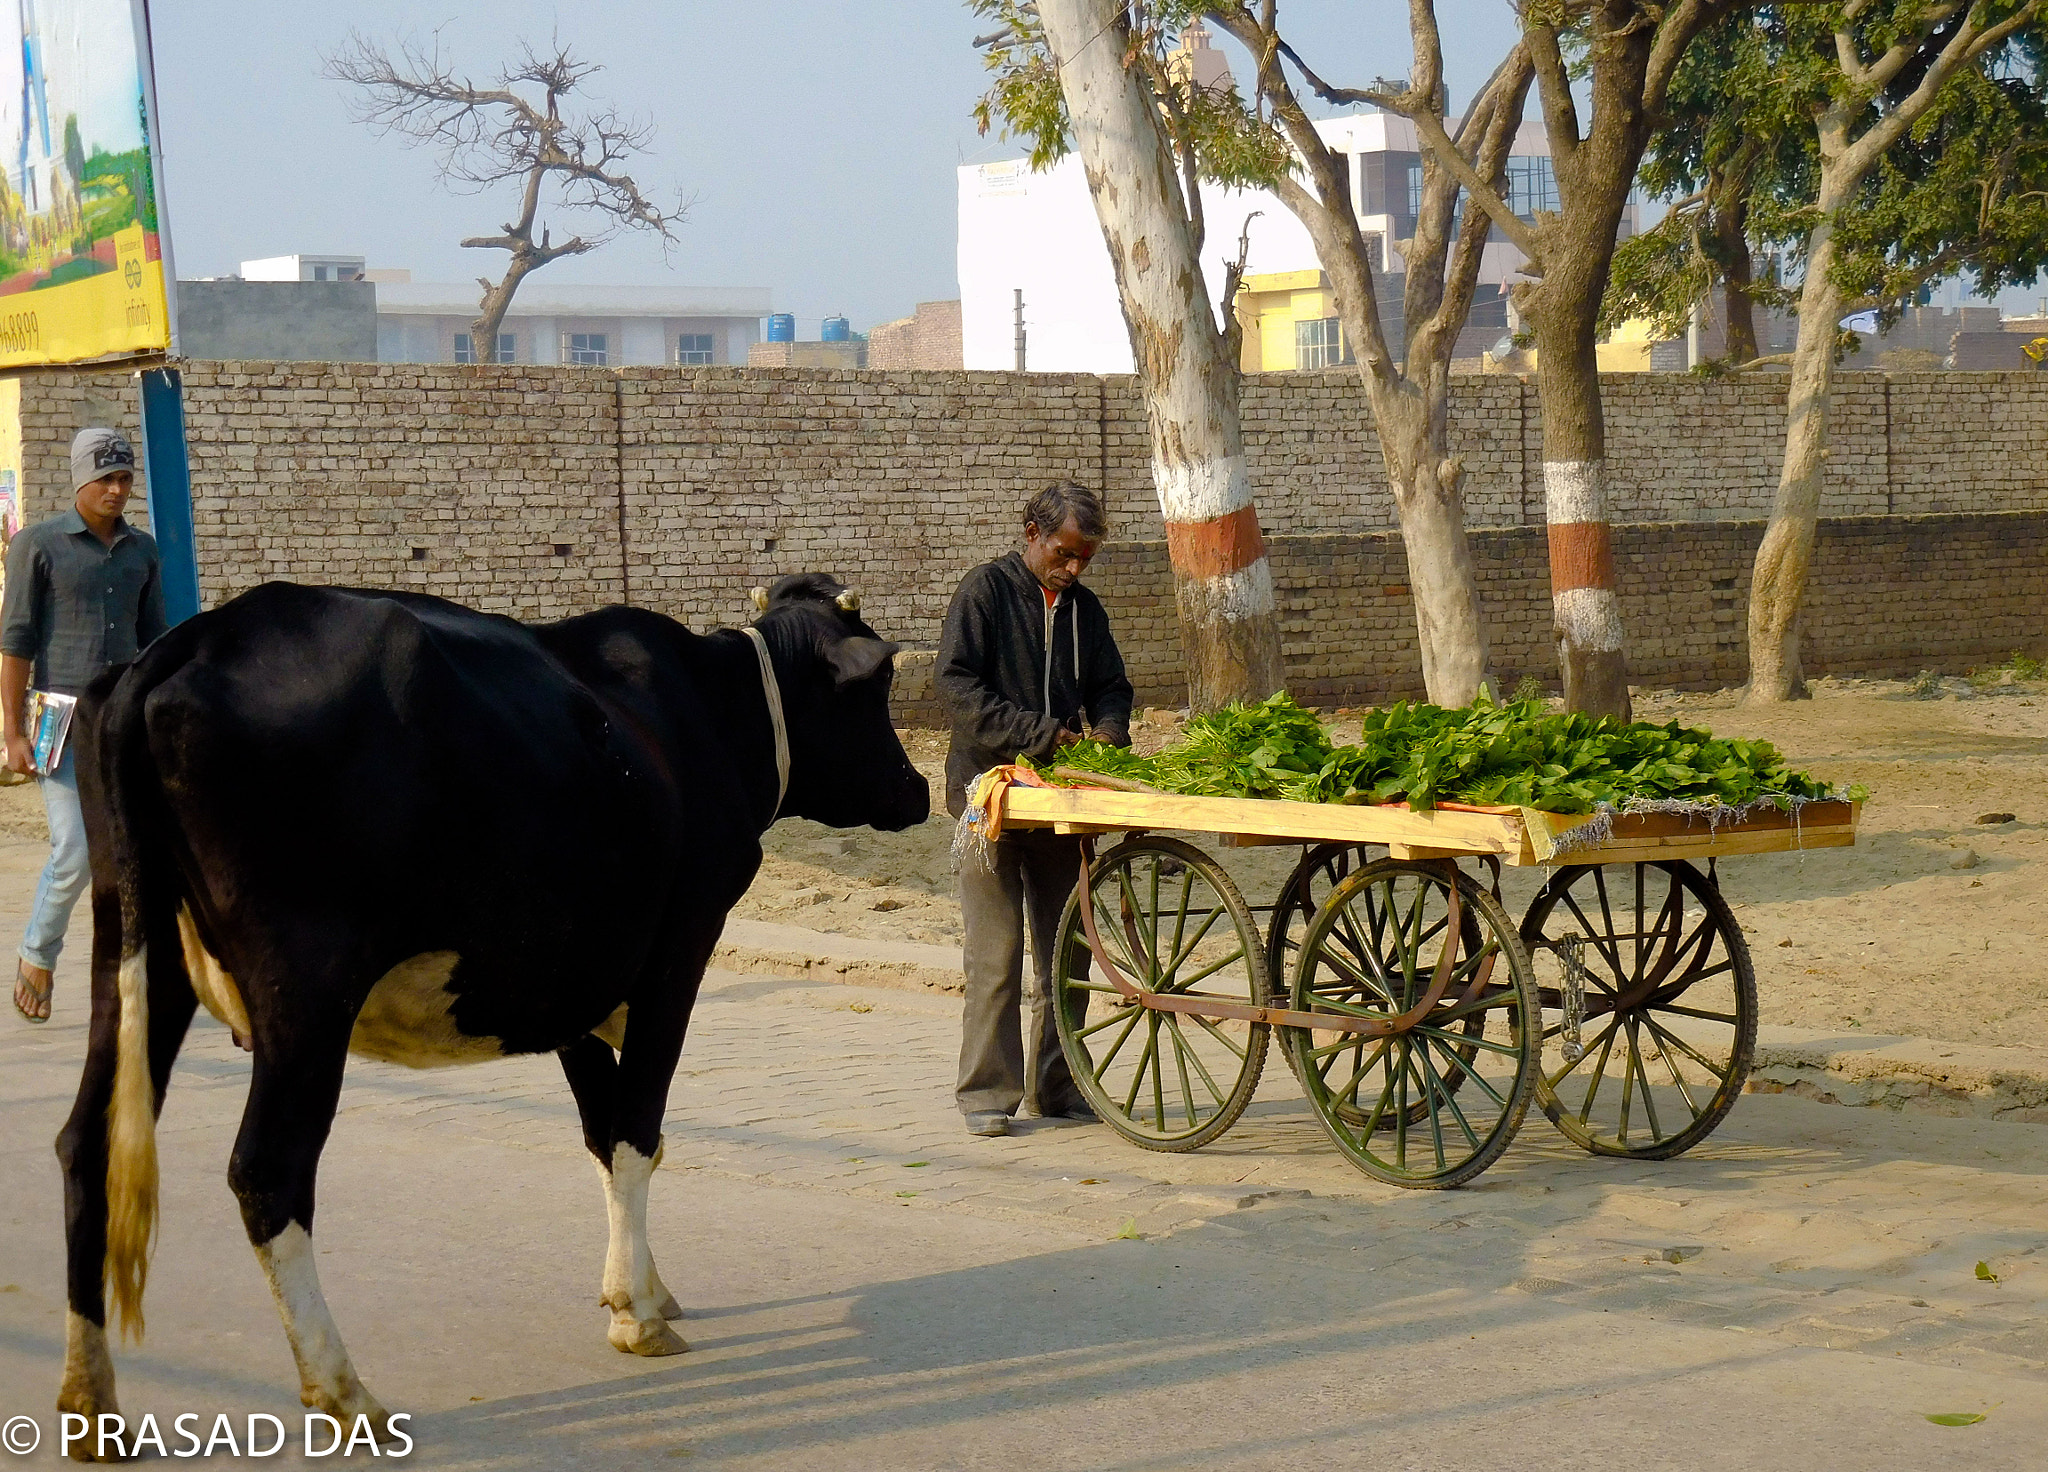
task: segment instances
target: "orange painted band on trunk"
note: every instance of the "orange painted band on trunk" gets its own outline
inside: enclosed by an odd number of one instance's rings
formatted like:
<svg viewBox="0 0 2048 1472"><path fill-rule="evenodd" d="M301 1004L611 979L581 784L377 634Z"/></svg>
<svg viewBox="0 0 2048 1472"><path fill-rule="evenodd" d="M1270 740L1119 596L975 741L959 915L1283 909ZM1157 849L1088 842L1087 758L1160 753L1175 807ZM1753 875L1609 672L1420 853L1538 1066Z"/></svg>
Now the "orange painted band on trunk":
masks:
<svg viewBox="0 0 2048 1472"><path fill-rule="evenodd" d="M1582 588L1614 588L1614 568L1609 524L1603 521L1553 524L1547 529L1553 594Z"/></svg>
<svg viewBox="0 0 2048 1472"><path fill-rule="evenodd" d="M1202 522L1164 524L1172 567L1182 575L1202 579L1229 575L1255 563L1266 555L1254 506L1247 505L1223 516Z"/></svg>

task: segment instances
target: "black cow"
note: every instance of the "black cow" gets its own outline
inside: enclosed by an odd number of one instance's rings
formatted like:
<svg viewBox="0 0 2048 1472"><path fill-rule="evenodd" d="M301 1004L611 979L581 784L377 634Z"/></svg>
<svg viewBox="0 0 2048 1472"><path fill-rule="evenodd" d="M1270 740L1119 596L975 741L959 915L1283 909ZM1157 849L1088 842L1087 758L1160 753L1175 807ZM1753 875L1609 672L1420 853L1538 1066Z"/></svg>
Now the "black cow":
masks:
<svg viewBox="0 0 2048 1472"><path fill-rule="evenodd" d="M319 1289L310 1242L317 1161L332 1123L349 1051L419 1066L557 1051L604 1181L612 1230L602 1286L614 1346L645 1355L688 1348L666 1321L681 1314L649 1256L644 1213L668 1091L702 976L728 913L758 871L761 833L780 815L899 831L928 817L929 791L896 739L887 705L893 651L858 617L858 599L821 574L778 581L753 628L698 636L658 613L620 607L537 627L414 594L268 584L175 628L80 703L77 760L92 857L95 934L90 1045L76 1106L57 1143L66 1183L69 1312L61 1410L93 1414L116 1409L105 1300L137 1335L157 1196L154 1127L172 1064L198 1002L253 1044L252 1084L228 1174L249 1234L279 1305L308 1406L383 1430L384 1413L356 1376Z"/></svg>

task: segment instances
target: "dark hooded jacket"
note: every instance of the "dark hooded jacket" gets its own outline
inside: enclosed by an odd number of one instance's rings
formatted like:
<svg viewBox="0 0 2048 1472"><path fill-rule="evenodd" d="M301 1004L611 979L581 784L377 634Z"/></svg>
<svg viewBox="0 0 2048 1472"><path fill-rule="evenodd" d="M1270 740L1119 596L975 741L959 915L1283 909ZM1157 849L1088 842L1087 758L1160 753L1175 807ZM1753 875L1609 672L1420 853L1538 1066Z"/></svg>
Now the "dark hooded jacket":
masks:
<svg viewBox="0 0 2048 1472"><path fill-rule="evenodd" d="M1017 551L969 571L954 595L944 621L935 674L937 696L951 723L951 739L946 768L948 809L956 816L964 809L967 786L978 773L1024 755L1043 761L1054 755L1062 728L1096 728L1127 740L1134 694L1100 600L1078 582L1060 594L1051 611L1050 636L1042 586Z"/></svg>

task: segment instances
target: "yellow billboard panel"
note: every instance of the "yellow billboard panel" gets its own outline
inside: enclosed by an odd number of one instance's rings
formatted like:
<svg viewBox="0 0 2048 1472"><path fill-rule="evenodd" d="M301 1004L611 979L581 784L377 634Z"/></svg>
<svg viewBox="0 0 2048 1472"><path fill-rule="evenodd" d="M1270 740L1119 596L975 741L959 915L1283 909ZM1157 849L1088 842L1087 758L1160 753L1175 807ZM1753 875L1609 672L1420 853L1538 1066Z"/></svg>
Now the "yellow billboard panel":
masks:
<svg viewBox="0 0 2048 1472"><path fill-rule="evenodd" d="M152 141L147 30L142 0L20 0L0 13L0 367L81 362L169 351L171 324Z"/></svg>

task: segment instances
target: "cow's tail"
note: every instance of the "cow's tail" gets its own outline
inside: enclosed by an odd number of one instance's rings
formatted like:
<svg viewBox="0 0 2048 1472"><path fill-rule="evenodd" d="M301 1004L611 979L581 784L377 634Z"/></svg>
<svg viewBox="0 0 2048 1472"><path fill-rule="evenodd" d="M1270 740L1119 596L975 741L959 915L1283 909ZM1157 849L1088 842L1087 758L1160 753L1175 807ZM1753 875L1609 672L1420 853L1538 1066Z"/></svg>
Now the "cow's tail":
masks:
<svg viewBox="0 0 2048 1472"><path fill-rule="evenodd" d="M111 1313L139 1340L143 1330L143 1295L157 1227L159 1172L156 1142L158 1098L152 1074L150 1008L153 940L159 983L190 985L172 917L178 912L177 872L166 830L168 812L148 742L144 706L150 687L147 662L131 667L80 731L79 774L93 856L96 991L108 962L116 961L115 989L118 1005L116 1061L107 1121L105 1278ZM115 938L96 933L115 929Z"/></svg>

